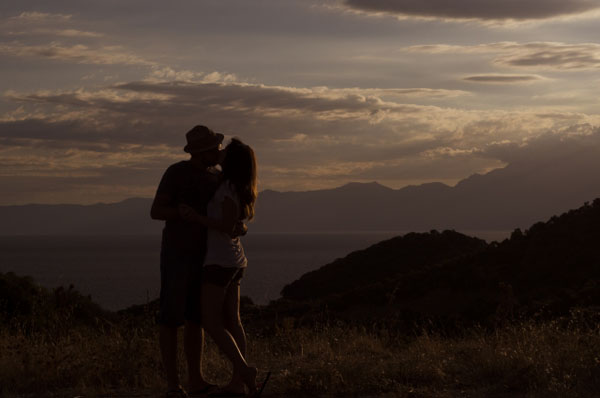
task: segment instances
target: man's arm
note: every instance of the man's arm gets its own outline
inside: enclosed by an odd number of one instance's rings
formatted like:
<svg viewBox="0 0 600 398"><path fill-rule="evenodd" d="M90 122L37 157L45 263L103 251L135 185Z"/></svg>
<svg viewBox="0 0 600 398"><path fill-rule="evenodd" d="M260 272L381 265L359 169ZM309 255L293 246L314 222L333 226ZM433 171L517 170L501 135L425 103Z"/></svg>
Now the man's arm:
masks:
<svg viewBox="0 0 600 398"><path fill-rule="evenodd" d="M157 220L177 220L181 219L180 217L179 208L168 205L171 203L171 199L170 195L163 193L157 193L154 199L151 209L151 218Z"/></svg>

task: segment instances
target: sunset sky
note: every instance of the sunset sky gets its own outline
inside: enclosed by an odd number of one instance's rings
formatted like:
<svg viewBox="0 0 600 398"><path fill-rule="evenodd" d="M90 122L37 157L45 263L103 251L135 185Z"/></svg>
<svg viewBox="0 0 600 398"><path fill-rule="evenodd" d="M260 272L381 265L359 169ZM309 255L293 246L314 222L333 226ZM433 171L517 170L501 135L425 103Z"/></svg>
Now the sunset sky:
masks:
<svg viewBox="0 0 600 398"><path fill-rule="evenodd" d="M570 145L600 148L600 1L592 0L394 0L210 0L200 1L125 0L80 1L17 0L0 2L0 204L113 202L132 197L152 197L165 167L184 158L185 132L200 123L228 136L238 136L255 148L259 162L259 188L293 191L336 187L351 181L376 181L394 188L435 181L453 184L470 175L502 167L519 156L548 156Z"/></svg>

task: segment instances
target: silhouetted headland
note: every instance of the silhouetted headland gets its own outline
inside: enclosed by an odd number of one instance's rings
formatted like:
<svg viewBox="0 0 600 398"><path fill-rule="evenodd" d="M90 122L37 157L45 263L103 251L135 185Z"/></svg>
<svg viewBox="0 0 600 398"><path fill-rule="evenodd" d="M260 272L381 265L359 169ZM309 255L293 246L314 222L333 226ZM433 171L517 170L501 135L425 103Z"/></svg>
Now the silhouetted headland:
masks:
<svg viewBox="0 0 600 398"><path fill-rule="evenodd" d="M600 261L600 198L592 203L533 225L525 231L515 230L508 240L490 243L452 231L407 234L374 245L364 250L354 252L305 275L283 288L281 301L271 303L275 308L306 316L309 308L326 308L332 316L355 320L387 319L408 322L420 319L437 319L445 322L449 321L495 323L499 317L515 316L530 316L537 313L563 315L573 308L600 306L600 269L597 265Z"/></svg>

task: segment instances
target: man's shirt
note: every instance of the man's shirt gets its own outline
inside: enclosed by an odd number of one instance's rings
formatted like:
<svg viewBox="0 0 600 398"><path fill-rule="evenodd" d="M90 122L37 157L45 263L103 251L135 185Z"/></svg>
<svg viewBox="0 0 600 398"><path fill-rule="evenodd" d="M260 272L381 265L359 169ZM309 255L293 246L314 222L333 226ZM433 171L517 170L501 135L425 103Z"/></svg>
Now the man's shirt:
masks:
<svg viewBox="0 0 600 398"><path fill-rule="evenodd" d="M165 171L157 190L157 194L167 194L171 199L168 205L174 207L184 204L191 206L197 212L202 215L206 215L206 208L219 183L219 172L213 168L202 170L193 166L190 161L182 161L172 165ZM163 229L162 242L163 247L187 251L206 252L206 228L202 225L181 220L167 220Z"/></svg>

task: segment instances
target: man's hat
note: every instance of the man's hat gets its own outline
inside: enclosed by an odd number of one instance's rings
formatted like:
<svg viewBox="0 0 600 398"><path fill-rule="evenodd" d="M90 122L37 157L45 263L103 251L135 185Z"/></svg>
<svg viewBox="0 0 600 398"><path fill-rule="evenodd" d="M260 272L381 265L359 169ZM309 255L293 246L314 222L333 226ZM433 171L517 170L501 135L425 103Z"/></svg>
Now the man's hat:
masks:
<svg viewBox="0 0 600 398"><path fill-rule="evenodd" d="M218 147L222 142L224 138L224 135L213 131L205 126L197 125L190 130L186 134L187 145L184 147L184 151L189 153L206 151Z"/></svg>

